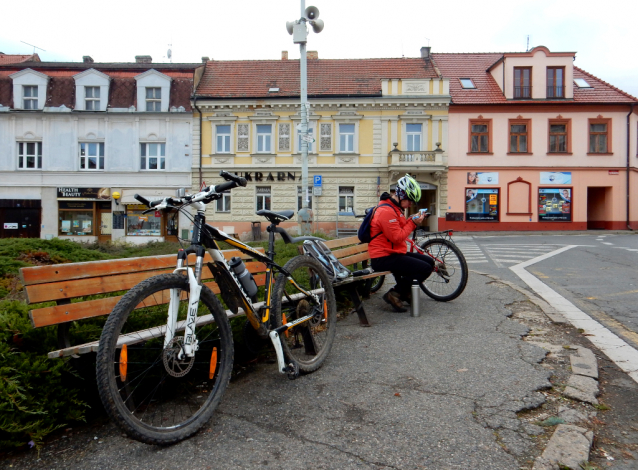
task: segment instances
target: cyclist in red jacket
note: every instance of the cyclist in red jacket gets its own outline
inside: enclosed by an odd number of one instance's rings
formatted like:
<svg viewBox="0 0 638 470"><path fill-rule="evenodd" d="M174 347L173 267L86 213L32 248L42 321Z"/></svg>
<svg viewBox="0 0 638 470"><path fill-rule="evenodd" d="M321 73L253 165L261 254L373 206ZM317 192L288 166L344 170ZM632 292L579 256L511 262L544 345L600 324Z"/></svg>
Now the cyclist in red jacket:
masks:
<svg viewBox="0 0 638 470"><path fill-rule="evenodd" d="M414 218L404 218L404 211L413 203L417 203L421 197L420 184L407 174L397 181L395 194L391 195L386 192L382 194L370 226L370 234L372 238L368 246L368 250L371 260L371 266L376 271L391 271L397 283L382 298L398 312L406 312L402 302L410 302L410 292L413 279L417 279L420 284L433 272L434 260L429 256L416 253L407 253L406 239L424 219L425 214L421 213Z"/></svg>

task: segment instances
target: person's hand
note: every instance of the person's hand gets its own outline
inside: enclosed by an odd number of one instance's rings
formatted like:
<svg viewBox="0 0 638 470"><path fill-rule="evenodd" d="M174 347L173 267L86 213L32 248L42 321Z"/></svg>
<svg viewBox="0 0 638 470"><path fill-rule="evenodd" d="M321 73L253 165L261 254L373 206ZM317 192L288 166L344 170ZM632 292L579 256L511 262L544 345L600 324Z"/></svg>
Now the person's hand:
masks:
<svg viewBox="0 0 638 470"><path fill-rule="evenodd" d="M420 225L423 221L425 217L425 212L420 212L414 215L413 218L414 222L418 225Z"/></svg>

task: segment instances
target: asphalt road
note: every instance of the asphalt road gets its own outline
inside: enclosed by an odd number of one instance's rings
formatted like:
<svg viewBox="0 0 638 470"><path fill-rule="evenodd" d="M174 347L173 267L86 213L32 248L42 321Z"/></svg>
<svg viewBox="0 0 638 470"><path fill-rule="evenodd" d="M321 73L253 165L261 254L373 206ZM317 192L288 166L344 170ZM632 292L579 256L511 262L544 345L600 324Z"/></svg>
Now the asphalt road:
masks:
<svg viewBox="0 0 638 470"><path fill-rule="evenodd" d="M527 287L509 268L517 264L570 245L575 247L530 266L527 270L568 300L622 338L629 344L638 349L638 255L638 236L631 234L613 234L599 232L594 234L578 235L527 234L523 235L472 235L468 233L452 237L465 255L470 269L493 274L522 286Z"/></svg>

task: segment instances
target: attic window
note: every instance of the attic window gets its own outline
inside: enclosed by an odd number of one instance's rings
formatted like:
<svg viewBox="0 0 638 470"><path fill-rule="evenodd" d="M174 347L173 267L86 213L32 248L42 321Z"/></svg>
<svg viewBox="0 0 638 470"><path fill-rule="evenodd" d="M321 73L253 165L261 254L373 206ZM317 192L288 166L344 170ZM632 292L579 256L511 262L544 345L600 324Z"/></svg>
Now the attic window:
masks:
<svg viewBox="0 0 638 470"><path fill-rule="evenodd" d="M578 88L594 88L584 79L580 78L576 78L575 77L574 82Z"/></svg>
<svg viewBox="0 0 638 470"><path fill-rule="evenodd" d="M273 87L275 88L269 88L269 93L272 93L279 92L280 89L277 87Z"/></svg>
<svg viewBox="0 0 638 470"><path fill-rule="evenodd" d="M472 79L468 78L459 78L462 88L467 89L475 89L476 87L473 82Z"/></svg>

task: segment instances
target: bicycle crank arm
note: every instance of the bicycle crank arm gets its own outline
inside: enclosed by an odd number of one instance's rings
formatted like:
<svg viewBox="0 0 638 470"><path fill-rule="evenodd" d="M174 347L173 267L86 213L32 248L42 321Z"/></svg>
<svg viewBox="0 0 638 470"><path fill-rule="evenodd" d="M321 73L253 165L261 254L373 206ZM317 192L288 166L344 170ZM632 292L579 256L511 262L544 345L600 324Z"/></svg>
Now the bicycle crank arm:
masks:
<svg viewBox="0 0 638 470"><path fill-rule="evenodd" d="M278 332L275 330L270 330L269 336L272 342L276 352L278 367L279 372L283 374L287 374L288 378L292 380L298 377L299 373L299 367L292 363L286 365L283 350Z"/></svg>

